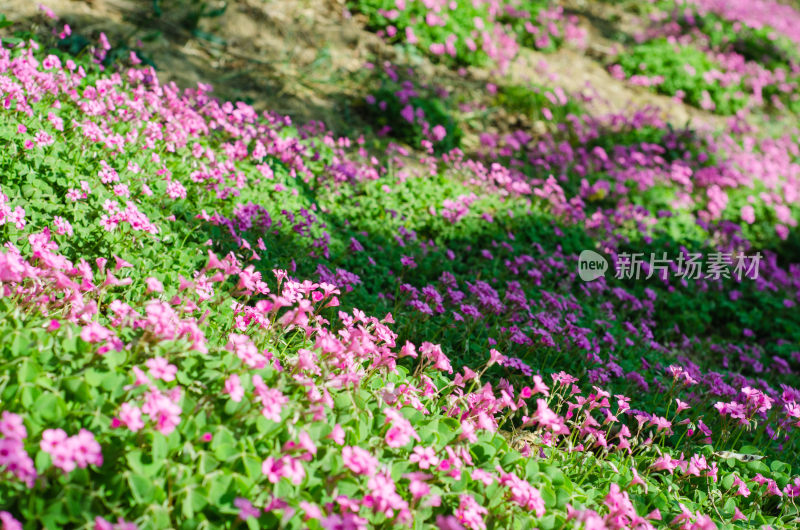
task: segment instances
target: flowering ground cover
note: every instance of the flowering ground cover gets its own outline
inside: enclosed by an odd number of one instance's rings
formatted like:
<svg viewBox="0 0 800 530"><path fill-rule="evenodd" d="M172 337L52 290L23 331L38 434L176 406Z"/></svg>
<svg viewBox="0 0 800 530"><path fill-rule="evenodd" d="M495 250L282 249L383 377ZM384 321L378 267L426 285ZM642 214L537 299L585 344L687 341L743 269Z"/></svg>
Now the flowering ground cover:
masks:
<svg viewBox="0 0 800 530"><path fill-rule="evenodd" d="M746 107L766 105L781 110L789 108L796 112L798 108L797 86L798 62L796 26L798 11L777 2L727 2L692 0L684 2L652 2L655 10L649 15L653 26L638 36L641 42L620 54L619 61L611 67L614 75L634 83L649 87L708 110L722 114L732 114Z"/></svg>
<svg viewBox="0 0 800 530"><path fill-rule="evenodd" d="M480 65L491 62L500 68L506 68L520 46L525 46L544 50L553 49L566 40L580 42L584 36L572 17L566 16L561 7L542 0L480 0L475 2L460 0L413 0L396 2L392 0L357 0L350 2L353 8L367 16L370 25L388 38L419 49L424 52L459 65Z"/></svg>
<svg viewBox="0 0 800 530"><path fill-rule="evenodd" d="M654 109L598 113L590 98L498 77L477 100L416 79L415 70L377 61L359 107L374 122L377 136L338 137L318 122L302 124L244 103L216 100L209 84L185 90L159 82L156 71L133 53L123 61L105 61L112 47L104 36L76 57L55 48L72 30L53 19L54 42L4 38L0 54L0 240L0 522L4 528L443 528L795 528L800 520L800 387L800 239L797 234L800 175L798 130L759 130L742 111L723 130L670 124ZM518 21L528 18L524 33L539 38L567 33L569 15L540 3L473 2L479 22L447 3L408 1L358 6L389 39L417 36L423 52L468 64L480 48L492 62L492 38L521 39ZM594 250L617 262L636 253L719 255L717 273L681 274L679 262L645 260L639 279L610 274L585 283L579 276L578 259L583 250ZM489 119L498 107L523 115L542 129L478 130L476 147L467 146L477 112ZM734 22L753 15L698 2L698 10ZM494 32L473 50L473 23Z"/></svg>

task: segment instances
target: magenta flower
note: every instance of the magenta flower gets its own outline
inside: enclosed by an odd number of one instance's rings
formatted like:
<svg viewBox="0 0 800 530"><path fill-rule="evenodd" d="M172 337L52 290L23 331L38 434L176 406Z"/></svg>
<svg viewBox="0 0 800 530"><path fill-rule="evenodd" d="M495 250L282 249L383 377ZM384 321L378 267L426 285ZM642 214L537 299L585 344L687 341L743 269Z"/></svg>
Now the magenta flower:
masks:
<svg viewBox="0 0 800 530"><path fill-rule="evenodd" d="M425 360L426 359L433 363L434 367L439 370L451 373L453 372L450 362L446 355L443 353L440 345L435 345L429 342L424 342L420 347L420 352Z"/></svg>
<svg viewBox="0 0 800 530"><path fill-rule="evenodd" d="M144 427L144 424L141 417L141 410L130 403L123 403L121 406L119 416L120 421L129 429L134 432L139 430Z"/></svg>
<svg viewBox="0 0 800 530"><path fill-rule="evenodd" d="M478 504L472 496L465 494L461 494L459 498L459 505L455 512L456 517L460 523L470 530L485 530L486 526L483 517L488 514L488 510Z"/></svg>
<svg viewBox="0 0 800 530"><path fill-rule="evenodd" d="M149 370L149 371L153 378L162 380L168 382L175 380L175 376L177 372L177 366L170 364L164 357L157 357L152 359L148 359L145 363Z"/></svg>
<svg viewBox="0 0 800 530"><path fill-rule="evenodd" d="M100 444L95 441L94 436L90 431L83 429L76 435L68 437L62 429L47 429L43 433L40 445L43 451L50 455L53 465L68 473L77 467L84 468L91 464L101 466L103 461Z"/></svg>
<svg viewBox="0 0 800 530"><path fill-rule="evenodd" d="M657 471L662 470L668 471L671 475L673 473L674 469L678 467L679 461L673 460L669 454L665 454L656 459L650 467L650 469Z"/></svg>
<svg viewBox="0 0 800 530"><path fill-rule="evenodd" d="M0 511L0 521L3 530L23 530L22 524L16 519L7 511Z"/></svg>
<svg viewBox="0 0 800 530"><path fill-rule="evenodd" d="M538 519L545 515L545 505L539 490L526 481L521 479L513 473L506 473L498 466L497 470L500 476L499 483L509 488L511 500L526 510L532 511Z"/></svg>
<svg viewBox="0 0 800 530"><path fill-rule="evenodd" d="M755 223L755 212L754 208L750 205L746 205L742 207L740 214L742 218L746 223L751 224Z"/></svg>
<svg viewBox="0 0 800 530"><path fill-rule="evenodd" d="M391 425L385 436L385 440L388 446L395 448L405 446L413 438L419 441L421 440L409 421L401 415L399 411L391 408L387 408L383 410L386 417L385 423L390 423Z"/></svg>
<svg viewBox="0 0 800 530"><path fill-rule="evenodd" d="M0 419L0 434L7 438L15 440L24 440L27 436L27 431L25 427L21 416L17 414L4 410Z"/></svg>
<svg viewBox="0 0 800 530"><path fill-rule="evenodd" d="M345 466L355 474L362 475L372 476L376 473L378 465L378 460L365 450L355 446L345 446L342 450L342 456Z"/></svg>
<svg viewBox="0 0 800 530"><path fill-rule="evenodd" d="M439 460L436 455L436 451L430 447L424 447L419 445L414 448L413 452L409 457L409 462L418 464L419 468L425 470L433 467L434 468L439 464Z"/></svg>
<svg viewBox="0 0 800 530"><path fill-rule="evenodd" d="M245 498L237 497L234 501L234 506L239 509L238 517L242 520L246 520L249 518L259 518L261 514L261 509L255 508L251 502Z"/></svg>
<svg viewBox="0 0 800 530"><path fill-rule="evenodd" d="M241 384L239 376L236 374L232 374L225 382L224 387L224 391L229 395L231 400L235 402L240 402L244 396L244 389Z"/></svg>

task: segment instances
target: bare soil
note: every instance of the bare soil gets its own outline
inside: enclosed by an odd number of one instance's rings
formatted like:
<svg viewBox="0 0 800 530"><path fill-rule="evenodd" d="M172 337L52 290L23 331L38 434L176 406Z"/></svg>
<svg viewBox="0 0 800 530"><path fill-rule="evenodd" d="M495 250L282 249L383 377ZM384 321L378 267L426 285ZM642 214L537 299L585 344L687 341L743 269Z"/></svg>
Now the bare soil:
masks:
<svg viewBox="0 0 800 530"><path fill-rule="evenodd" d="M164 14L156 20L152 15L152 0L45 0L45 4L77 32L94 38L103 30L112 42L155 34L153 39L142 44L146 55L155 62L160 80L188 88L202 82L214 85L217 97L250 102L258 111L267 109L288 115L300 123L320 119L336 132L351 131L361 120L352 102L366 94L360 81L366 62L397 58L394 49L364 27L362 18L347 11L344 0L229 0L227 10L219 17L200 19L200 37L186 29L189 12L176 7L188 2L165 0ZM605 3L568 0L567 11L578 16L589 37L585 51L566 47L549 54L524 49L509 70L509 81L516 83L532 82L565 89L569 93L592 93L598 111L623 112L648 105L659 109L672 123L722 126L722 118L610 77L605 66L617 40L631 35L642 21L621 8ZM463 79L444 67L425 61L415 66L419 76L450 88L480 95L491 75L488 70L471 69ZM9 30L26 29L43 32L45 20L36 0L0 0L0 11L16 24Z"/></svg>

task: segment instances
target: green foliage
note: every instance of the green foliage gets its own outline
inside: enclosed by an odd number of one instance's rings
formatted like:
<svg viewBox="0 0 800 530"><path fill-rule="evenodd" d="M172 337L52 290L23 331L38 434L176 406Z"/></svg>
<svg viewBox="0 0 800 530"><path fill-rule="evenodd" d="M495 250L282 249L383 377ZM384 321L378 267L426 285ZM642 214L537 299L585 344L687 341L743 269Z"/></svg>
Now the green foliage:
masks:
<svg viewBox="0 0 800 530"><path fill-rule="evenodd" d="M562 45L564 41L563 28L552 32L548 26L548 22L558 17L541 16L548 13L555 7L553 2L546 0L524 0L520 2L510 2L506 7L506 12L501 15L499 22L510 25L520 45L545 52L554 51ZM508 12L512 12L515 16L510 16Z"/></svg>
<svg viewBox="0 0 800 530"><path fill-rule="evenodd" d="M731 114L745 107L747 100L743 85L739 82L724 84L716 79L709 81L705 76L718 68L704 52L690 45L681 45L670 43L665 37L635 45L632 49L624 53L618 58L618 62L626 76L644 75L652 78L656 77L663 78L655 87L659 92L673 96L681 92L686 102L699 107L709 107L708 102L713 103L713 111L720 114Z"/></svg>
<svg viewBox="0 0 800 530"><path fill-rule="evenodd" d="M521 85L511 85L500 88L495 99L497 104L506 109L509 113L525 115L530 119L559 123L564 123L569 115L579 116L585 114L585 108L570 97L563 106L554 95L550 93L552 100L545 95L548 91L541 87L528 87Z"/></svg>
<svg viewBox="0 0 800 530"><path fill-rule="evenodd" d="M447 152L455 148L459 147L462 136L462 132L453 117L452 110L447 108L447 100L433 95L426 97L422 95L412 96L401 100L397 95L400 89L395 84L378 89L373 95L375 102L367 105L367 113L376 127L383 128L388 127L391 136L400 140L415 148L419 148L423 139L431 140L437 153ZM433 129L437 126L444 127L446 134L442 139L437 141L433 136ZM413 120L411 122L403 115L404 111L409 112Z"/></svg>
<svg viewBox="0 0 800 530"><path fill-rule="evenodd" d="M458 44L455 48L456 52L454 57L447 54L441 56L443 60L460 65L486 65L489 61L489 57L482 49L480 43L479 28L476 24L476 20L486 28L492 25L487 4L473 2L469 0L456 0L457 8L452 10L446 9L441 15L443 24L430 25L426 23L426 17L430 11L420 0L408 0L406 9L397 10L395 0L351 0L349 4L366 16L371 27L384 30L390 26L396 27L398 33L391 39L397 42L407 42L406 31L410 29L419 41L414 45L425 53L430 53L432 44L444 44L451 35L456 37ZM473 51L465 44L468 40L477 43ZM397 17L390 19L384 15L389 12L397 13Z"/></svg>
<svg viewBox="0 0 800 530"><path fill-rule="evenodd" d="M516 169L479 182L464 162L433 161L427 173L415 175L395 167L363 177L350 173L345 154L332 141L250 114L246 105L217 105L200 94L163 101L142 81L136 94L128 83L95 99L115 108L90 117L105 126L96 137L85 110L67 94L38 93L28 115L13 107L0 115L0 172L9 207L24 207L26 224L3 221L0 236L36 266L21 290L5 291L15 282L3 280L0 302L0 399L2 410L21 414L27 434L23 443L40 476L32 490L15 480L0 481L0 504L32 528L89 527L96 516L133 521L142 528L322 527L307 506L329 509L353 501L369 527L394 527L397 514L370 507L379 488L344 464L342 444L368 450L413 508L415 528L456 512L463 494L487 508L488 528L568 527L568 507L609 512L612 488L620 488L639 516L657 507L667 522L686 511L703 511L724 524L740 509L752 523L791 527L798 514L794 504L753 483L757 473L786 489L798 469L788 456L799 450L797 437L773 437L760 415L744 425L713 410L718 397L671 378L665 363L706 371L725 368L727 378L768 376L770 385L793 384L793 373L763 372L763 361L786 359L799 341L800 315L785 308L784 295L748 283L667 285L656 278L634 282L611 278L591 286L575 279L575 256L600 240L586 219L571 223L556 205L532 193L510 193L500 181L541 182L552 171L517 159ZM565 126L558 150L657 149L665 162L686 162L699 171L722 161L694 131L646 125L602 128L584 136ZM710 253L720 232L697 223L697 210L708 206L699 186L695 203L644 228L632 220L614 230L618 250L647 253L678 248ZM375 95L387 108L375 119L415 147L427 133L421 123L402 123L405 104L423 110L429 128L440 124L448 131L438 150L456 147L461 134L445 99L419 87L402 102L396 86L386 85ZM40 443L47 429L90 430L102 447L103 462L63 472ZM586 214L631 205L650 211L669 208L677 189L666 177L643 189L621 178L618 196L587 195ZM496 102L512 111L560 123L583 111L576 103L553 105L545 93L514 86L501 89ZM180 418L172 430L158 426L156 413L141 430L119 424L122 406L175 392ZM389 356L407 341L441 343L454 368L470 367L455 379L420 353L419 358ZM476 473L512 473L537 489L546 510L541 518L495 475L487 485ZM744 227L747 238L764 248L774 246L775 210L757 200L756 223ZM719 476L653 468L660 455L708 458ZM272 278L276 267L301 280L339 273L341 301L323 298L322 285L284 280L284 292ZM583 179L590 185L609 178L608 171L573 167L557 176L570 197L577 197ZM570 434L559 438L525 420L542 412L542 402L564 418ZM387 410L396 410L419 438L399 445L387 443ZM109 213L128 203L159 230L148 232L123 221L109 230ZM436 478L427 482L439 503L417 502L409 492L409 474L422 469ZM289 456L304 470L299 480L267 476L264 460ZM741 221L741 207L765 189L731 190L721 221ZM270 361L254 367L229 344L233 333L243 333ZM151 304L165 303L181 325L173 337L156 330ZM255 391L258 380L287 399L275 417ZM412 295L425 287L481 310L480 321L454 302L439 310L433 294ZM430 448L446 465L424 469L411 459L415 446ZM32 142L34 131L53 131L51 113L69 126L56 142ZM744 329L754 330L761 342L746 343L750 364L728 357L727 347L741 350ZM90 322L113 329L120 343L103 344L85 333ZM146 362L163 358L176 368L174 379L156 378ZM237 497L258 505L259 520L238 521ZM234 400L225 382L233 375L240 376L248 399ZM100 75L92 69L75 90L88 99ZM555 384L548 375L565 371L580 377L577 386ZM733 494L734 473L753 487L752 497ZM351 342L341 350L319 343L324 332ZM630 452L618 447L623 421L632 427ZM391 329L353 309L392 315ZM713 447L698 434L700 418L714 429ZM691 397L693 410L678 418L674 401ZM507 364L486 363L492 348L513 359ZM623 394L648 415L635 416L618 401ZM551 388L530 390L532 367ZM579 385L592 394L578 397L590 406L572 414ZM467 412L488 423L470 434ZM259 295L242 286L257 275L263 282ZM208 351L191 338L191 323L200 328ZM308 321L292 312L300 300L308 302ZM208 250L227 257L225 266L211 266ZM171 112L186 102L183 130ZM58 248L31 237L46 230ZM57 229L56 216L71 223L72 233ZM119 181L106 179L104 164L115 167ZM272 152L258 154L258 139L267 139ZM153 292L147 278L164 283L164 293ZM289 502L293 512L271 506L277 498ZM299 360L308 351L319 355L305 367ZM670 429L653 428L655 419L670 421ZM427 312L413 308L411 301L430 303ZM52 264L60 255L71 262L61 268ZM343 444L330 435L341 427ZM146 385L135 368L151 375ZM520 340L518 330L536 340Z"/></svg>
<svg viewBox="0 0 800 530"><path fill-rule="evenodd" d="M741 55L747 60L754 61L773 71L777 68L787 69L800 58L795 44L785 36L776 34L772 28L765 26L755 28L732 22L712 13L707 13L703 15L695 14L693 18L696 25L708 39L711 46L715 49L735 52Z"/></svg>

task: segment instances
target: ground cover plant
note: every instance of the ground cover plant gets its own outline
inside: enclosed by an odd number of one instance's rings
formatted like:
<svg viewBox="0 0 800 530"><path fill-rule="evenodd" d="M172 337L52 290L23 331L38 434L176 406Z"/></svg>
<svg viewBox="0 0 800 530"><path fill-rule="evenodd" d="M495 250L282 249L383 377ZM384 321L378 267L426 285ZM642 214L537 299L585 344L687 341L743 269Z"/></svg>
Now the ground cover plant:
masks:
<svg viewBox="0 0 800 530"><path fill-rule="evenodd" d="M797 11L777 2L707 2L703 1L675 2L654 2L650 16L653 26L639 35L640 42L621 52L611 68L614 75L639 85L646 86L712 112L729 115L746 108L766 106L779 110L787 108L797 111L798 99L796 93L798 65L797 34L787 20L796 21ZM760 14L756 16L754 5Z"/></svg>
<svg viewBox="0 0 800 530"><path fill-rule="evenodd" d="M57 47L64 24L54 21L54 41L11 40L0 49L0 176L0 522L4 528L444 528L794 528L800 519L800 388L800 245L797 234L800 163L797 129L761 135L739 115L723 131L670 124L655 109L602 113L564 90L508 83L492 87L490 101L545 124L543 130L482 131L472 152L449 95L392 65L381 66L388 79L366 88L362 104L387 112L374 121L389 137L375 153L364 136L337 137L318 122L294 124L290 118L213 98L210 84L183 90L165 83L135 54L104 65L109 44L103 37L74 57ZM614 263L639 252L645 257L640 278L609 273L588 283L580 279L578 261L583 250L595 250ZM648 259L681 252L716 258L718 267L690 274L677 263ZM432 14L439 4L420 2Z"/></svg>
<svg viewBox="0 0 800 530"><path fill-rule="evenodd" d="M418 48L423 52L460 66L493 64L502 69L506 68L520 46L550 51L567 40L580 43L583 35L572 18L566 16L562 8L541 0L509 1L487 0L472 1L416 0L355 0L349 3L353 9L365 15L370 25L391 41Z"/></svg>

